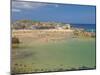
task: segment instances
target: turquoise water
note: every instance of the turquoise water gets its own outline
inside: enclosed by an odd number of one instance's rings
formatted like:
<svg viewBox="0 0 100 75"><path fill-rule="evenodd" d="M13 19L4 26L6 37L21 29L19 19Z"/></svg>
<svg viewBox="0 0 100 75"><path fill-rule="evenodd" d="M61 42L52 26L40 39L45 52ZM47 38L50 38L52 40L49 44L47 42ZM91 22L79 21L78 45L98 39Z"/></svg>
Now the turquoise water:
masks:
<svg viewBox="0 0 100 75"><path fill-rule="evenodd" d="M15 48L14 50L19 53L17 57L16 58L15 62L17 63L21 63L31 67L32 71L35 72L35 68L39 73L38 69L44 69L44 71L47 70L51 70L55 71L57 69L61 68L65 69L74 68L78 68L84 66L91 68L94 68L95 66L95 39L82 39L72 38L74 39L70 39L63 41L59 42L41 43L42 42L38 43L30 42L32 43L25 42L27 43L21 44L20 43L19 48Z"/></svg>

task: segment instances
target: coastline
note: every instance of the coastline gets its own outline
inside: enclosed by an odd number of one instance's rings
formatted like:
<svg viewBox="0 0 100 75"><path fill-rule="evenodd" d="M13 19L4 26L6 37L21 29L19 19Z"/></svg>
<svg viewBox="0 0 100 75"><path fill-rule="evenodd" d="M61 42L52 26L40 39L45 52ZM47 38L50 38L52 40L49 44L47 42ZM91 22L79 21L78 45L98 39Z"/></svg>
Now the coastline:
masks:
<svg viewBox="0 0 100 75"><path fill-rule="evenodd" d="M34 41L39 41L44 42L55 41L59 40L58 41L74 38L85 38L83 39L95 38L95 33L93 32L88 32L78 29L77 30L73 29L43 29L39 30L41 29L33 30L25 29L21 29L19 30L12 30L12 37L16 37L20 39L18 40L22 40L26 38L27 39L32 39L30 42L33 40Z"/></svg>
<svg viewBox="0 0 100 75"><path fill-rule="evenodd" d="M21 74L22 73L33 73L46 72L63 71L81 70L95 69L95 36L95 32L88 32L83 29L79 28L74 28L72 29L12 29L12 38L16 39L16 42L14 43L12 43L12 62L11 69L12 67L12 72ZM20 41L17 43L18 39ZM81 55L81 60L80 57L80 53ZM93 34L93 38L92 36ZM84 55L85 53L85 57Z"/></svg>

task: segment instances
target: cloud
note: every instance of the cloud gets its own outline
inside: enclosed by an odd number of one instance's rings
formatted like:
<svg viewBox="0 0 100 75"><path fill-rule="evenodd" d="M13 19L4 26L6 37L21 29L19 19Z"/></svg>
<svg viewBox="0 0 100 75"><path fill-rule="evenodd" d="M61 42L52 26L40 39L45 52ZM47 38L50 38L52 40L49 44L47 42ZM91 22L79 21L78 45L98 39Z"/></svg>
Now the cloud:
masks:
<svg viewBox="0 0 100 75"><path fill-rule="evenodd" d="M55 7L59 7L58 3L57 5L56 3Z"/></svg>
<svg viewBox="0 0 100 75"><path fill-rule="evenodd" d="M14 0L16 1L13 0L12 3L12 12L21 12L24 8L26 10L30 10L37 9L37 8L49 5L50 6L59 7L59 5L57 4L51 4L39 2L34 2L24 1L20 1L16 0L18 1Z"/></svg>
<svg viewBox="0 0 100 75"><path fill-rule="evenodd" d="M24 2L16 1L12 1L12 8L23 9L33 9L43 6L48 5L44 3L38 3L34 2L36 3L32 2L26 2L22 1Z"/></svg>
<svg viewBox="0 0 100 75"><path fill-rule="evenodd" d="M21 10L19 9L12 9L12 12L21 12Z"/></svg>

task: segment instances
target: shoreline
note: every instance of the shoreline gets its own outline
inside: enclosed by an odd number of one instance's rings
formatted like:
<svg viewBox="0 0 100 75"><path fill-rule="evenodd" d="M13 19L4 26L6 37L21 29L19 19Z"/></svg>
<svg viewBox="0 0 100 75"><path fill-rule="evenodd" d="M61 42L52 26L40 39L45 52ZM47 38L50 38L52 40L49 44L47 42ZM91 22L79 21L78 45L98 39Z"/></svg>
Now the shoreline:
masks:
<svg viewBox="0 0 100 75"><path fill-rule="evenodd" d="M65 71L63 70L69 71L74 70L78 70L85 69L83 70L90 69L90 67L95 68L93 64L88 65L86 64L90 62L88 60L86 63L82 61L83 65L80 64L82 62L79 62L79 65L82 65L80 66L74 66L77 64L72 63L71 65L73 66L70 66L70 62L74 62L73 61L77 62L76 60L71 61L70 58L71 55L74 59L77 59L76 58L73 53L76 53L78 56L77 52L79 52L80 53L78 46L82 48L83 47L84 47L84 50L81 51L84 52L90 49L85 48L88 44L90 47L90 42L85 42L85 44L84 43L83 41L79 41L81 40L79 39L84 37L79 37L73 38L73 31L65 30L52 30L54 31L46 30L15 30L13 31L12 32L13 36L17 37L20 41L21 43L15 45L15 50L13 47L12 54L12 72L16 73L20 73L27 72L25 73L37 72L35 73L41 72L48 71L46 72L61 71ZM87 40L93 38L88 37L84 38ZM38 63L38 59L39 61L43 64ZM50 62L44 62L48 60ZM88 56L89 55L86 53L87 55L84 55L86 56ZM51 70L51 66L53 69L54 70ZM64 43L60 41L62 41L63 39ZM27 59L27 62L24 62L24 60L26 61ZM89 59L90 59L90 57L86 58ZM74 50L76 47L76 51ZM59 63L55 62L58 61ZM82 66L85 66L85 68L83 67ZM85 58L84 56L82 57ZM56 63L57 65L54 64ZM58 69L55 68L57 67ZM83 46L84 44L85 46ZM89 52L91 52L90 50ZM66 59L67 57L67 61ZM34 61L35 59L35 63ZM51 39L52 38L54 39ZM50 43L51 42L53 43ZM49 65L46 65L47 64ZM66 64L68 65L65 65ZM52 66L53 64L53 67ZM64 65L66 66L63 66Z"/></svg>
<svg viewBox="0 0 100 75"><path fill-rule="evenodd" d="M27 29L29 30L23 29L19 30L12 30L12 37L15 37L20 39L18 40L30 39L31 41L29 42L33 41L37 41L35 40L43 42L55 41L59 40L58 41L74 38L85 38L83 39L95 38L95 33L93 32L87 32L82 30L76 29L78 30L70 29L43 29L39 30L41 29L33 30L31 30Z"/></svg>

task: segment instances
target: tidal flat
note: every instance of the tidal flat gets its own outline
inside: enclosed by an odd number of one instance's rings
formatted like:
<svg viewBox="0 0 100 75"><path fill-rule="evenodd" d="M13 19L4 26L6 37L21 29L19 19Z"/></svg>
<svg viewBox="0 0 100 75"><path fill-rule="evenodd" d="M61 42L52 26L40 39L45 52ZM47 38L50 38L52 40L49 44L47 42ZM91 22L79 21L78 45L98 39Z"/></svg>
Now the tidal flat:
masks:
<svg viewBox="0 0 100 75"><path fill-rule="evenodd" d="M30 34L26 34L28 33L24 31L24 33L19 32L15 32L12 34L20 39L20 43L15 46L17 47L12 48L12 65L11 63L12 72L17 73L31 73L44 72L61 71L73 70L88 69L94 69L96 64L95 61L96 60L95 57L96 56L95 53L96 52L95 49L96 49L95 44L95 38L72 38L73 33L70 31L67 32L68 34L67 35L63 33L67 33L64 31L64 32L59 31L61 32L50 33L52 34L44 33L45 32L39 33L41 32L37 33L37 32L32 33L29 30ZM42 35L40 35L38 34L42 34ZM43 35L43 34L47 34L45 35ZM51 38L52 37L54 38Z"/></svg>

